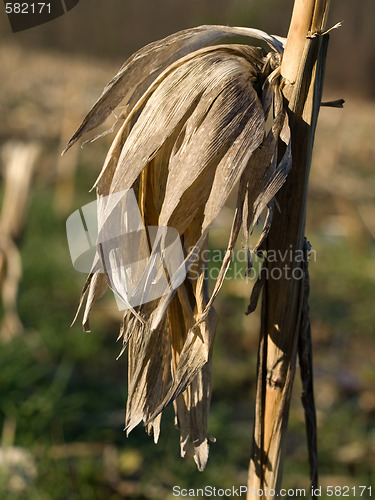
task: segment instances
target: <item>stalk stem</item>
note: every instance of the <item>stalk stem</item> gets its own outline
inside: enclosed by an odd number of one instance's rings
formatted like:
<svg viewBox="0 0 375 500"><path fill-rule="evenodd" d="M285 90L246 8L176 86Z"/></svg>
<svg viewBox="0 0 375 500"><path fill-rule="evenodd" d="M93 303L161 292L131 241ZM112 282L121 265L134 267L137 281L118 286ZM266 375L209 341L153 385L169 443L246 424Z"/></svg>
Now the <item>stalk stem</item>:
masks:
<svg viewBox="0 0 375 500"><path fill-rule="evenodd" d="M309 33L320 33L324 28L329 8L330 0L295 0L294 6L285 49L283 59L281 66L281 73L288 82L292 84L296 81L298 70L304 49L306 38Z"/></svg>
<svg viewBox="0 0 375 500"><path fill-rule="evenodd" d="M307 393L304 401L306 415L312 416L307 422L312 485L317 485L315 412L312 390L311 347L308 338L309 323L307 302L308 286L307 258L305 263L298 262L297 256L307 252L305 238L305 221L307 190L315 130L321 102L328 35L321 35L328 12L329 0L295 0L289 33L281 68L281 74L286 80L283 91L288 108L292 145L292 168L285 184L277 196L280 212L276 211L267 240L267 250L278 256L277 262L266 262L268 278L263 285L261 336L258 358L258 378L252 455L250 462L248 483L249 491L263 491L262 499L272 498L267 492L272 488L278 492L281 485L290 402L299 347L305 361L302 376ZM291 272L289 276L283 274L278 280L271 277L281 275L277 272L286 265ZM287 262L279 256L288 255ZM319 36L310 37L312 33Z"/></svg>

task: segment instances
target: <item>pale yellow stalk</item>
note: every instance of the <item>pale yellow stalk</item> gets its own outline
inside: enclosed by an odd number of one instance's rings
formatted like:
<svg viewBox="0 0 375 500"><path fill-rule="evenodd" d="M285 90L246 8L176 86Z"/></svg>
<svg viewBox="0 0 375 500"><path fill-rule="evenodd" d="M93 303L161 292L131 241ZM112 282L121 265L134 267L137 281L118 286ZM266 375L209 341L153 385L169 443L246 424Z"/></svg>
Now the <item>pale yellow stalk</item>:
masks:
<svg viewBox="0 0 375 500"><path fill-rule="evenodd" d="M294 6L284 54L281 69L281 73L288 82L295 83L307 36L317 32L321 32L324 28L328 12L330 0L296 0Z"/></svg>
<svg viewBox="0 0 375 500"><path fill-rule="evenodd" d="M307 264L303 265L295 261L296 252L306 251L304 237L307 188L315 130L321 99L326 51L327 37L321 36L328 11L329 0L296 0L280 73L285 78L284 95L289 104L288 108L291 130L292 152L292 168L285 185L277 195L280 211L276 210L267 242L267 249L274 255L283 255L287 249L293 253L287 264L290 270L303 271L304 279L291 279L285 276L276 279L268 278L263 285L262 320L253 446L250 464L248 486L253 490L262 491L261 499L273 498L268 492L273 489L278 490L281 484L286 434L291 394L297 358L298 344L306 341L309 324L307 308L308 283ZM311 420L308 425L312 485L317 482L315 422ZM284 262L265 263L272 278L272 271L282 269ZM314 415L312 388L305 412Z"/></svg>

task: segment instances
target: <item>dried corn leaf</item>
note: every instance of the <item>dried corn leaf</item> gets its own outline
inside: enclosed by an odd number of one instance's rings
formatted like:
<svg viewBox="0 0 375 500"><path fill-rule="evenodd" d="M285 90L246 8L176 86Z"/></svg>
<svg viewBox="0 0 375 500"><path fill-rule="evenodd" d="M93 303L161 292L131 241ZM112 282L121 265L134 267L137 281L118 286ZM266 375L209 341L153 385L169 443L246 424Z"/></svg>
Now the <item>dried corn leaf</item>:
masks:
<svg viewBox="0 0 375 500"><path fill-rule="evenodd" d="M228 36L238 35L260 39L266 42L274 49L281 53L283 49L283 42L277 37L271 36L266 33L256 29L244 28L235 28L224 26L213 26L207 25L181 31L171 35L162 40L150 44L140 50L127 60L113 79L108 83L101 96L85 118L80 127L70 140L65 151L75 143L82 135L103 123L116 107L121 103L129 109L133 107L135 103L162 71L174 62L188 54Z"/></svg>
<svg viewBox="0 0 375 500"><path fill-rule="evenodd" d="M290 164L290 140L288 123L280 90L279 55L283 48L281 40L256 30L215 26L203 26L181 32L146 47L130 58L106 88L69 143L68 148L85 133L102 123L121 102L124 107L123 121L105 161L96 185L99 202L99 229L105 237L105 228L123 224L122 236L128 231L141 231L136 240L119 239L109 252L100 242L100 259L105 272L105 279L94 273L85 286L89 291L84 320L85 326L94 300L100 295L105 281L128 306L120 334L129 353L129 383L126 424L128 434L141 421L158 440L162 410L173 401L180 435L181 456L185 456L189 440L193 441L197 466L202 471L207 463L210 436L206 433L211 392L210 369L212 347L215 334L216 317L212 304L223 282L232 250L242 227L247 235L285 180ZM234 187L239 183L238 202L227 250L212 296L208 296L207 263L203 257L210 228ZM187 277L165 295L150 296L151 286L162 279L156 260L168 258L164 237L158 234L154 240L141 227L171 227L178 231L183 247L184 261L176 273L179 277L186 266ZM209 45L227 35L242 35L259 38L268 43L273 50L267 55L263 49L240 45ZM126 221L126 202L120 202L117 193L134 190L140 212L140 220ZM156 264L145 269L136 265L131 276L125 270L128 259L133 262L149 261ZM266 123L270 114L273 121L270 131L266 133ZM178 278L170 275L166 278L172 285ZM132 298L140 305L132 309ZM280 141L286 144L280 152ZM264 233L269 229L269 217Z"/></svg>

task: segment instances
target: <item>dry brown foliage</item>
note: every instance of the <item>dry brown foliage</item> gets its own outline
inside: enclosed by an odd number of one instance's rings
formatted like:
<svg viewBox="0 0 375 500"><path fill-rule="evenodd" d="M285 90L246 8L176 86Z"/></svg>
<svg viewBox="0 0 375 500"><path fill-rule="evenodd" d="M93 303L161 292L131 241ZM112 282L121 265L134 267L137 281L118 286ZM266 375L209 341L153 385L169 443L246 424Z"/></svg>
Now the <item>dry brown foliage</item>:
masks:
<svg viewBox="0 0 375 500"><path fill-rule="evenodd" d="M242 227L248 245L249 234L264 210L269 209L262 237L253 252L260 246L268 230L272 216L273 197L285 181L290 165L290 135L286 111L280 87L280 55L283 49L283 41L256 30L215 26L204 26L177 33L142 49L130 58L111 81L68 144L67 149L84 134L98 126L120 105L122 110L116 124L119 128L96 184L98 198L131 188L135 191L145 225L169 226L178 230L184 249L187 277L177 291L125 313L121 333L123 342L129 353L129 384L126 423L127 433L142 421L157 442L159 436L161 412L173 400L177 425L181 434L181 456L186 454L189 438L194 442L197 467L203 471L208 458L208 444L207 423L211 392L210 367L216 320L212 304L223 282L235 243ZM237 205L225 257L211 297L208 293L206 274L207 264L200 256L207 245L209 229L236 185L238 189ZM81 303L88 292L83 321L84 328L88 329L88 317L93 304L110 282L121 299L125 295L118 265L104 274L92 272L85 285ZM233 35L240 35L265 40L271 48L270 53L258 47L237 44L215 45L218 39ZM114 208L109 204L98 217L106 219ZM119 250L118 263L126 260L125 247ZM250 267L252 252L248 249Z"/></svg>

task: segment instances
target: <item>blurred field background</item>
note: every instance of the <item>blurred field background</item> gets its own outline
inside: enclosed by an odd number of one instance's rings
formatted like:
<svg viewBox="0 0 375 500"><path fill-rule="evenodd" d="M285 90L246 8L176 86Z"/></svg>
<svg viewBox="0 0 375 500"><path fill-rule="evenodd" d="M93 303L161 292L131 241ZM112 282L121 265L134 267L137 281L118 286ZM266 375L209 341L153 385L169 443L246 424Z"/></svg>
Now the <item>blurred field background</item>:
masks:
<svg viewBox="0 0 375 500"><path fill-rule="evenodd" d="M83 0L62 19L13 35L4 12L0 13L1 46L0 138L1 198L4 210L6 185L15 152L29 151L29 172L31 182L24 226L13 233L21 256L23 269L18 296L19 323L14 310L9 311L9 285L1 307L0 370L0 500L72 500L173 499L172 487L232 487L246 484L254 404L259 315L245 316L251 285L244 280L227 279L216 303L219 321L213 364L213 396L209 429L218 441L212 445L206 472L198 473L190 455L185 462L179 458L179 434L173 427L173 412L169 408L163 417L160 442L156 447L141 427L126 438L123 429L127 374L126 355L115 361L121 347L115 342L121 318L109 293L98 303L91 320L92 333L84 335L79 324L70 329L85 276L72 269L65 233L66 216L95 198L89 191L101 167L111 136L81 149L78 145L61 159L62 148L102 90L128 56L143 45L185 27L208 23L249 26L286 36L293 1L289 0L207 0L175 1ZM375 302L375 3L371 0L332 0L330 26L344 20L343 27L332 33L328 59L325 100L345 98L344 110L322 108L311 175L307 236L317 254L310 264L312 333L314 345L315 385L319 428L320 476L323 486L372 486L375 482ZM291 411L284 481L285 488L308 488L308 466L299 380L297 374ZM232 210L230 202L215 226L212 236L212 248L224 248L230 225ZM13 284L17 282L17 257L11 252L16 263ZM2 259L5 246L0 236ZM21 216L21 208L16 213L16 223Z"/></svg>

